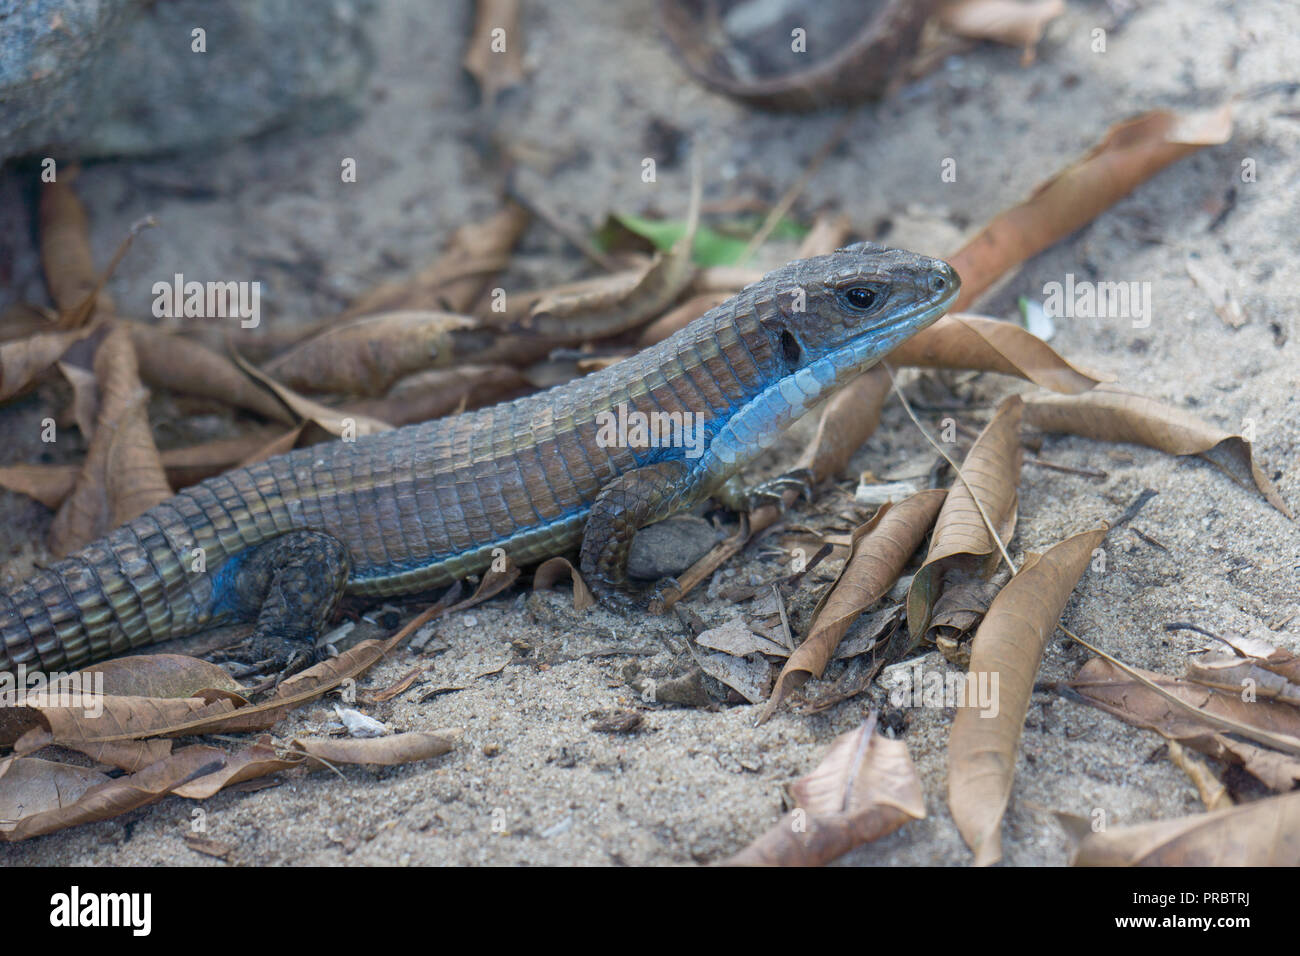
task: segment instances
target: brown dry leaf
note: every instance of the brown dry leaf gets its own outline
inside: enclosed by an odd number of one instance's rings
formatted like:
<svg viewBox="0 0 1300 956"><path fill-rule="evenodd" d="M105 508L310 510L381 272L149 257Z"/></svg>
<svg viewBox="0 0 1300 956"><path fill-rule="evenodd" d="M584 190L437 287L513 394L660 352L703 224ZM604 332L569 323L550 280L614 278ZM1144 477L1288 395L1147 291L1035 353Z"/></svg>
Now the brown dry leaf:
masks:
<svg viewBox="0 0 1300 956"><path fill-rule="evenodd" d="M1077 582L1106 533L1105 527L1070 536L1041 555L1030 555L991 606L974 639L966 687L980 686L992 692L992 706L980 707L989 702L969 699L958 707L949 740L949 808L963 838L975 853L975 865L990 865L1001 858L1000 826L1012 788L1017 751L1037 671L1046 645Z"/></svg>
<svg viewBox="0 0 1300 956"><path fill-rule="evenodd" d="M52 510L57 509L71 492L75 486L82 467L75 465L15 465L0 468L0 487L31 497Z"/></svg>
<svg viewBox="0 0 1300 956"><path fill-rule="evenodd" d="M1273 484L1254 461L1250 442L1199 419L1183 410L1140 395L1109 388L1100 388L1081 396L1046 396L1026 402L1025 422L1046 431L1069 433L1104 441L1137 443L1174 455L1199 455L1214 464L1243 486L1254 485L1274 507L1289 518L1295 518Z"/></svg>
<svg viewBox="0 0 1300 956"><path fill-rule="evenodd" d="M1190 657L1187 661L1187 678L1201 684L1238 693L1249 687L1256 696L1300 706L1300 686L1290 681L1285 677L1263 666L1256 660L1224 654L1210 654Z"/></svg>
<svg viewBox="0 0 1300 956"><path fill-rule="evenodd" d="M156 327L133 321L127 321L137 356L141 379L152 387L210 399L251 411L265 418L285 424L293 424L293 416L280 400L264 388L253 382L228 358L195 340L166 332Z"/></svg>
<svg viewBox="0 0 1300 956"><path fill-rule="evenodd" d="M191 799L205 799L233 785L299 767L311 770L346 764L391 766L430 758L450 752L463 732L461 728L445 728L430 732L413 732L366 739L294 738L287 747L277 746L269 735L262 735L250 745L228 755L225 765L178 788L175 795Z"/></svg>
<svg viewBox="0 0 1300 956"><path fill-rule="evenodd" d="M430 732L409 732L373 738L293 738L290 746L303 752L311 762L320 761L326 764L350 764L390 766L428 759L445 754L454 749L456 741L464 732L459 728L449 728Z"/></svg>
<svg viewBox="0 0 1300 956"><path fill-rule="evenodd" d="M19 705L5 715L3 736L18 754L32 753L48 745L56 745L79 751L96 760L132 772L142 769L171 753L171 741L136 739L187 720L211 705L209 700L195 697L177 699L91 694L87 690L59 693L48 691L24 694ZM233 705L227 700L216 702L228 711ZM15 739L12 735L26 726L27 730Z"/></svg>
<svg viewBox="0 0 1300 956"><path fill-rule="evenodd" d="M323 331L263 365L262 370L269 376L296 390L365 396L381 396L403 376L436 367L446 367L463 353L463 347L457 347L458 333L477 329L474 320L462 316L433 311L400 311L363 317Z"/></svg>
<svg viewBox="0 0 1300 956"><path fill-rule="evenodd" d="M0 840L5 829L22 818L75 804L87 790L109 781L109 777L98 770L30 757L11 756L0 760Z"/></svg>
<svg viewBox="0 0 1300 956"><path fill-rule="evenodd" d="M987 40L1021 48L1023 52L1022 65L1026 66L1034 61L1037 46L1048 23L1065 12L1065 0L1032 0L1025 2L1018 0L950 0L937 12L937 20L943 28L960 37L977 40Z"/></svg>
<svg viewBox="0 0 1300 956"><path fill-rule="evenodd" d="M1135 726L1152 731L1221 760L1239 763L1273 787L1280 777L1300 765L1294 757L1300 753L1300 710L1281 702L1264 698L1246 701L1240 692L1226 692L1189 681L1136 669L1139 674L1188 707L1178 707L1161 694L1105 660L1093 658L1080 671L1074 680L1065 686L1092 705ZM1279 746L1291 753L1291 759L1267 760L1253 745L1230 746L1231 740L1221 735L1227 730L1271 746Z"/></svg>
<svg viewBox="0 0 1300 956"><path fill-rule="evenodd" d="M483 576L478 586L470 597L453 605L447 609L446 613L450 614L473 607L499 594L514 584L521 574L520 569L507 554L503 560L503 566L499 568L494 564Z"/></svg>
<svg viewBox="0 0 1300 956"><path fill-rule="evenodd" d="M595 599L578 570L565 557L557 556L546 561L534 571L533 590L547 590L553 587L559 580L567 575L571 579L574 591L573 602L574 610L581 611L595 604Z"/></svg>
<svg viewBox="0 0 1300 956"><path fill-rule="evenodd" d="M1228 633L1221 638L1239 654L1255 661L1262 667L1281 676L1292 683L1300 684L1300 656L1280 648L1264 640Z"/></svg>
<svg viewBox="0 0 1300 956"><path fill-rule="evenodd" d="M473 76L479 86L482 105L493 107L500 93L522 83L524 78L522 33L519 24L520 0L477 0L475 25L462 61L463 68Z"/></svg>
<svg viewBox="0 0 1300 956"><path fill-rule="evenodd" d="M973 576L986 577L994 571L1000 556L997 544L991 537L976 502L981 505L1005 545L1010 540L1016 524L1019 480L1022 460L1019 429L1024 404L1014 395L1003 401L968 453L961 469L964 479L956 478L936 522L928 556L914 577L908 591L907 606L909 633L914 643L920 640L930 625L933 610L950 573L959 572L966 578Z"/></svg>
<svg viewBox="0 0 1300 956"><path fill-rule="evenodd" d="M226 787L300 766L305 757L300 753L290 752L274 744L270 735L261 735L251 744L227 755L226 763L212 772L196 778L175 790L176 795L188 799L205 799L216 794Z"/></svg>
<svg viewBox="0 0 1300 956"><path fill-rule="evenodd" d="M912 820L926 817L922 788L905 743L875 734L875 712L861 726L837 737L817 768L790 787L798 808L725 863L731 865L820 866L861 845L887 835Z"/></svg>
<svg viewBox="0 0 1300 956"><path fill-rule="evenodd" d="M87 679L93 677L95 692L114 697L189 698L203 691L212 689L240 694L245 690L226 670L211 662L180 654L158 653L119 657L83 668L52 685L50 690L56 694L62 689L71 691L80 686L87 686Z"/></svg>
<svg viewBox="0 0 1300 956"><path fill-rule="evenodd" d="M42 267L50 294L61 314L60 327L66 329L76 328L79 323L66 322L66 318L76 314L79 306L96 290L99 280L90 245L88 220L85 209L72 186L80 171L78 166L70 166L53 182L41 184L38 215ZM94 308L104 314L111 314L115 309L108 293L100 289L95 297Z"/></svg>
<svg viewBox="0 0 1300 956"><path fill-rule="evenodd" d="M251 377L269 388L298 416L321 427L331 435L342 436L348 431L355 437L391 430L392 426L385 422L365 415L337 409L305 397L288 387L276 381L244 360L237 353L232 356L237 365Z"/></svg>
<svg viewBox="0 0 1300 956"><path fill-rule="evenodd" d="M139 381L131 336L124 326L113 324L94 355L94 374L99 387L99 411L94 435L75 488L61 506L52 524L49 541L50 552L62 556L98 538L172 495L153 437L146 408L148 394Z"/></svg>
<svg viewBox="0 0 1300 956"><path fill-rule="evenodd" d="M693 177L685 232L668 251L657 253L644 269L570 284L545 291L533 306L528 316L518 324L525 334L534 334L552 343L576 343L618 335L636 328L666 310L690 284L696 271L692 259L701 203L701 176L697 168Z"/></svg>
<svg viewBox="0 0 1300 956"><path fill-rule="evenodd" d="M1162 110L1145 113L1112 127L1100 143L1073 164L1036 188L1028 200L998 215L948 260L962 278L962 289L951 311L963 311L1000 277L1029 258L1088 223L1163 168L1205 146L1226 143L1232 135L1232 110L1228 105L1204 114L1180 114Z"/></svg>
<svg viewBox="0 0 1300 956"><path fill-rule="evenodd" d="M479 366L470 365L457 368L429 370L405 377L396 383L383 398L362 400L348 403L345 408L400 426L431 420L462 411L513 399L531 391L530 383L518 370L504 365Z"/></svg>
<svg viewBox="0 0 1300 956"><path fill-rule="evenodd" d="M466 313L476 304L494 274L504 269L509 263L511 252L530 222L530 213L517 203L508 200L501 210L481 222L468 223L455 230L439 258L411 278L381 285L360 296L338 319L344 320L382 312L435 309L453 313Z"/></svg>
<svg viewBox="0 0 1300 956"><path fill-rule="evenodd" d="M220 749L206 746L190 746L182 749L136 773L96 784L74 796L70 796L81 786L68 771L58 771L58 780L74 783L68 795L58 790L45 789L35 808L25 807L27 812L15 817L5 816L4 822L0 822L0 840L12 842L87 823L111 818L157 801L194 778L214 772L224 763L226 756ZM35 772L51 773L48 767L36 767ZM0 793L4 790L5 773L0 779ZM8 801L0 799L0 806L8 805Z"/></svg>
<svg viewBox="0 0 1300 956"><path fill-rule="evenodd" d="M703 0L663 0L660 6L663 27L677 58L697 80L721 92L762 109L805 111L852 104L883 95L910 58L919 41L921 30L938 0L888 0L873 5L870 15L863 14L859 32L828 54L808 58L812 65L797 71L753 76L751 67L722 22L718 6ZM744 70L733 69L739 60Z"/></svg>
<svg viewBox="0 0 1300 956"><path fill-rule="evenodd" d="M1228 809L1169 820L1109 829L1089 834L1079 842L1072 866L1300 866L1300 792L1263 799Z"/></svg>
<svg viewBox="0 0 1300 956"><path fill-rule="evenodd" d="M98 390L94 375L91 371L71 362L59 361L55 366L73 391L71 416L87 442L93 439L94 425L98 410Z"/></svg>
<svg viewBox="0 0 1300 956"><path fill-rule="evenodd" d="M1114 376L1102 375L1077 367L1062 357L1044 341L1016 324L973 314L953 315L949 314L910 338L889 354L887 360L891 365L977 370L1021 377L1049 390L1069 394L1086 392L1103 382L1114 381Z"/></svg>
<svg viewBox="0 0 1300 956"><path fill-rule="evenodd" d="M34 335L57 330L58 315L57 311L37 304L24 302L14 302L0 310L0 342L9 342Z"/></svg>
<svg viewBox="0 0 1300 956"><path fill-rule="evenodd" d="M63 331L44 332L0 345L0 402L5 401L21 393L55 365L72 345L99 330L95 325Z"/></svg>
<svg viewBox="0 0 1300 956"><path fill-rule="evenodd" d="M945 490L933 489L920 492L893 506L885 504L871 520L854 531L852 550L837 579L818 604L808 635L789 659L778 677L775 689L757 722L761 724L768 719L789 691L810 679L820 677L843 636L857 617L889 591L909 559L928 533L947 494Z"/></svg>
<svg viewBox="0 0 1300 956"><path fill-rule="evenodd" d="M349 679L359 676L380 660L406 633L401 632L393 639L363 641L334 658L325 660L281 682L270 698L232 710L220 700L211 703L211 715L199 712L194 718L151 732L172 735L181 734L259 732L274 726L291 710L305 702L321 696Z"/></svg>

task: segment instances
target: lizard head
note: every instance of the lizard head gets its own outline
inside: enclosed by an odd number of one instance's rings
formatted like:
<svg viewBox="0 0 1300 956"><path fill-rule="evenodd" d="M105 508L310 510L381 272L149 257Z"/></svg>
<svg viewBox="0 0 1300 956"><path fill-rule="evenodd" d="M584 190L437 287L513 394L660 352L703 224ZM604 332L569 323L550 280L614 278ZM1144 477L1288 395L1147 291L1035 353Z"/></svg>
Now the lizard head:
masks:
<svg viewBox="0 0 1300 956"><path fill-rule="evenodd" d="M836 358L836 365L865 368L909 336L937 320L952 305L960 288L960 278L952 267L941 260L865 242L851 245L828 255L793 262L769 276L777 308L758 311L770 317L763 322L791 372L824 357Z"/></svg>

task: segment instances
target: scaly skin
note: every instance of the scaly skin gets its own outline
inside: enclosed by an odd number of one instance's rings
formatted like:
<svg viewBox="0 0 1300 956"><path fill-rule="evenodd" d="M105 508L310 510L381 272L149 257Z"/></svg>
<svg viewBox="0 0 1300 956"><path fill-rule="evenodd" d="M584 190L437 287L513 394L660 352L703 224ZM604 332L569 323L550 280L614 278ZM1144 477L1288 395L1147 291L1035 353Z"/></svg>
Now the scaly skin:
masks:
<svg viewBox="0 0 1300 956"><path fill-rule="evenodd" d="M861 243L828 256L789 263L657 345L592 375L517 401L358 439L300 449L211 479L178 494L0 597L0 670L68 668L235 620L255 620L262 637L309 642L325 624L342 592L383 597L441 586L487 568L500 548L519 566L582 546L583 573L600 593L623 585L626 550L635 529L696 505L774 442L784 428L912 334L936 320L956 296L960 280L945 262ZM607 447L598 413L617 413L621 405L631 412L692 412L703 424L704 454L689 458L684 447Z"/></svg>

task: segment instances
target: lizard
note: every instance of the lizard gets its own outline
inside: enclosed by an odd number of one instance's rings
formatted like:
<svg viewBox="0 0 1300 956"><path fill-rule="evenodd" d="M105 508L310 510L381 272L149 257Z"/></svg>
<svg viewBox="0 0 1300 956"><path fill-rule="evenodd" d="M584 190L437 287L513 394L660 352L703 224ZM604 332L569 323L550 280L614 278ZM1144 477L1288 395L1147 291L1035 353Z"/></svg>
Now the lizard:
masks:
<svg viewBox="0 0 1300 956"><path fill-rule="evenodd" d="M860 242L825 256L793 261L761 278L662 342L585 377L506 403L402 428L298 449L205 480L171 497L82 549L56 562L0 596L0 670L72 668L219 625L253 623L252 650L282 660L309 655L345 593L374 597L423 592L486 570L503 551L519 566L578 549L583 578L603 599L626 593L628 550L636 530L702 503L775 442L787 426L945 312L957 296L961 279L947 262ZM694 425L699 442L662 441L606 428L612 416L639 413L652 422Z"/></svg>

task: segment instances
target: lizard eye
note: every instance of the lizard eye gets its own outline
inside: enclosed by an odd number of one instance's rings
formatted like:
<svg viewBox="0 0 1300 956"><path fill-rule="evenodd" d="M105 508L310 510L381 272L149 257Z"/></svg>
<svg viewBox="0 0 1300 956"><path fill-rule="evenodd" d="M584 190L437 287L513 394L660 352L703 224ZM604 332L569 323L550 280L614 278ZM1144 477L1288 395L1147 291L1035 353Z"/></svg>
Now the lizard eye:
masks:
<svg viewBox="0 0 1300 956"><path fill-rule="evenodd" d="M848 288L844 293L844 298L852 308L862 311L868 311L875 305L879 297L876 291L868 287L862 286Z"/></svg>

